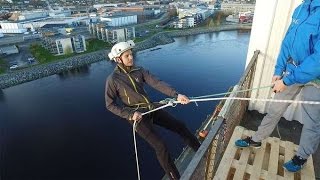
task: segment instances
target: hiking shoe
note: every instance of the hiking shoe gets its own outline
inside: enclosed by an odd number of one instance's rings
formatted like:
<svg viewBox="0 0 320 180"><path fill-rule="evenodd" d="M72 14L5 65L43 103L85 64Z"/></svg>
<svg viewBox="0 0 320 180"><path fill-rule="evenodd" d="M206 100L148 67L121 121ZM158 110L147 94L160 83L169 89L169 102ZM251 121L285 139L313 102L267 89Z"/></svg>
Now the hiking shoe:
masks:
<svg viewBox="0 0 320 180"><path fill-rule="evenodd" d="M289 162L284 163L283 167L288 171L292 172L296 172L300 171L303 167L304 164L306 163L307 159L304 159L299 156L295 155L292 159L293 160L287 161Z"/></svg>
<svg viewBox="0 0 320 180"><path fill-rule="evenodd" d="M260 148L261 146L261 142L256 142L252 140L252 137L245 137L247 138L237 140L236 142L235 140L235 145L238 147L248 147L250 146L256 148Z"/></svg>

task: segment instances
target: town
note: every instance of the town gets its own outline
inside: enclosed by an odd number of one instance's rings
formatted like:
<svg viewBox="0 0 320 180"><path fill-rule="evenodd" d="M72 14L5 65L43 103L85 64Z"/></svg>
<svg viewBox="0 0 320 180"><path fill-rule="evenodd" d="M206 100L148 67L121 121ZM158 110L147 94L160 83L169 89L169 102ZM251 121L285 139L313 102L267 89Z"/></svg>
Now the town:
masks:
<svg viewBox="0 0 320 180"><path fill-rule="evenodd" d="M95 1L73 1L69 0L61 1L35 1L9 1L1 0L0 5L0 73L10 72L41 64L45 64L54 61L82 54L96 51L110 47L114 43L131 39L138 43L162 31L185 30L203 26L207 24L208 20L219 13L223 14L225 24L252 23L252 19L254 12L254 5L255 1L245 1L241 0L227 1L189 1L185 2L179 1L141 1L137 2Z"/></svg>

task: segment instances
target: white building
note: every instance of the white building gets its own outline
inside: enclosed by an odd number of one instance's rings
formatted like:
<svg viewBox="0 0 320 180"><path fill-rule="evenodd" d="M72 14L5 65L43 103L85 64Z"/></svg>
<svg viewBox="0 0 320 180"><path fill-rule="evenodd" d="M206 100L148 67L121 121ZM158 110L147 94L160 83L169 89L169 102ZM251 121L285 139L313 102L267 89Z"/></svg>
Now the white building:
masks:
<svg viewBox="0 0 320 180"><path fill-rule="evenodd" d="M201 9L195 8L191 9L178 9L178 15L179 19L181 19L185 17L195 16L197 14L201 15L202 19L204 20L210 16L210 15L214 13L212 12L214 11Z"/></svg>
<svg viewBox="0 0 320 180"><path fill-rule="evenodd" d="M135 37L135 28L133 27L128 27L126 28L109 29L105 29L105 34L106 39L103 39L103 40L111 42L117 42L126 41L130 39L134 39Z"/></svg>
<svg viewBox="0 0 320 180"><path fill-rule="evenodd" d="M193 17L190 17L186 18L186 26L189 27L194 27L195 25L195 21Z"/></svg>
<svg viewBox="0 0 320 180"><path fill-rule="evenodd" d="M174 23L173 24L174 28L179 28L177 29L185 28L194 27L196 23L194 17L185 17L181 19L180 18L178 22Z"/></svg>
<svg viewBox="0 0 320 180"><path fill-rule="evenodd" d="M10 33L23 33L27 32L28 27L29 29L40 28L48 24L50 25L51 24L58 25L56 24L66 25L64 24L72 25L73 23L77 23L81 21L85 21L85 22L89 23L89 18L85 16L81 17L67 17L53 18L47 17L41 20L34 21L32 20L26 20L22 22L17 22L13 23L9 22L0 22L0 33L5 33L3 34Z"/></svg>
<svg viewBox="0 0 320 180"><path fill-rule="evenodd" d="M55 40L57 51L57 53L58 55L69 54L73 53L71 38L63 38L61 39L57 39Z"/></svg>
<svg viewBox="0 0 320 180"><path fill-rule="evenodd" d="M28 22L24 22L23 25L24 27L29 28L32 26L35 28L40 28L48 24L48 25L53 24L57 25L58 24L64 25L66 24L71 25L76 22L84 21L89 20L89 18L85 16L81 17L65 17L53 18L49 18L41 21L31 22L33 21Z"/></svg>
<svg viewBox="0 0 320 180"><path fill-rule="evenodd" d="M73 52L80 53L86 51L86 48L85 39L83 35L76 35L78 36L68 37L62 37L58 38L54 37L44 37L42 43L43 46L47 49L53 54L61 55L66 54L75 53Z"/></svg>
<svg viewBox="0 0 320 180"><path fill-rule="evenodd" d="M102 24L97 24L91 23L93 24L89 24L89 29L88 27L90 34L91 34L97 38L108 42L116 42L125 41L129 39L134 39L135 37L135 28L133 27L118 27L120 28L112 27L108 27Z"/></svg>
<svg viewBox="0 0 320 180"><path fill-rule="evenodd" d="M18 15L18 20L21 21L35 19L48 17L49 15L50 14L46 11L24 11L26 12L21 12L19 16Z"/></svg>
<svg viewBox="0 0 320 180"><path fill-rule="evenodd" d="M19 23L12 23L4 22L0 22L0 33L6 34L7 33L23 33L27 32L27 29L23 27L23 25Z"/></svg>
<svg viewBox="0 0 320 180"><path fill-rule="evenodd" d="M135 24L137 24L137 15L132 15L130 16L110 16L102 17L100 18L101 22L106 22L108 26L116 27L119 26L125 26Z"/></svg>
<svg viewBox="0 0 320 180"><path fill-rule="evenodd" d="M255 8L255 4L241 3L233 3L227 2L229 3L221 3L221 10L233 13L244 12L245 12L249 11L254 12Z"/></svg>
<svg viewBox="0 0 320 180"><path fill-rule="evenodd" d="M95 4L94 3L93 8L99 9L105 7L117 7L117 4Z"/></svg>
<svg viewBox="0 0 320 180"><path fill-rule="evenodd" d="M71 10L59 9L61 10L53 10L49 12L49 16L52 17L70 17L71 15Z"/></svg>

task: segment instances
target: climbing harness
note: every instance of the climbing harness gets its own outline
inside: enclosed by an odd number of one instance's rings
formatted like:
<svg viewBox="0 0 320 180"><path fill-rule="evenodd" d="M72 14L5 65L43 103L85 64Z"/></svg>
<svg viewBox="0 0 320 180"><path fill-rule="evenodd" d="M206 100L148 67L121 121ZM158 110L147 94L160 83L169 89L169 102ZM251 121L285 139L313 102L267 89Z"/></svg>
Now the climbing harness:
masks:
<svg viewBox="0 0 320 180"><path fill-rule="evenodd" d="M273 102L282 103L286 103L307 104L320 105L320 102L316 101L308 101L286 100L266 99L253 98L235 97L215 97L217 96L226 95L235 93L246 92L256 90L273 87L273 85L270 85L261 87L236 91L234 92L229 92L216 94L206 95L202 96L190 97L190 102L194 102L198 107L197 102L213 101L220 100L225 100L229 99L233 100L252 101ZM167 98L159 102L159 104L165 104L157 108L150 110L146 112L142 113L142 116L170 106L174 107L180 102L175 99L171 98ZM140 180L139 164L138 159L138 155L137 148L135 131L138 124L138 121L134 121L133 126L134 147L135 148L136 162L138 178L138 180ZM277 126L278 133L280 137L281 138L278 127Z"/></svg>

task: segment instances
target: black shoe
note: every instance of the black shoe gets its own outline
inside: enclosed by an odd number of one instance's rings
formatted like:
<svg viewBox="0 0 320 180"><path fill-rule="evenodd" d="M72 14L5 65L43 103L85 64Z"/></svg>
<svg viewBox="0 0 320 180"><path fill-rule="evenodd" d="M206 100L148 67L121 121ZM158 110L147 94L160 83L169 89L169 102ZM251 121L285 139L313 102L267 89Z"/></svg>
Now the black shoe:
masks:
<svg viewBox="0 0 320 180"><path fill-rule="evenodd" d="M239 147L247 147L252 146L250 147L260 148L261 146L261 142L256 142L252 140L252 137L245 137L247 138L237 140L235 143L236 146Z"/></svg>

